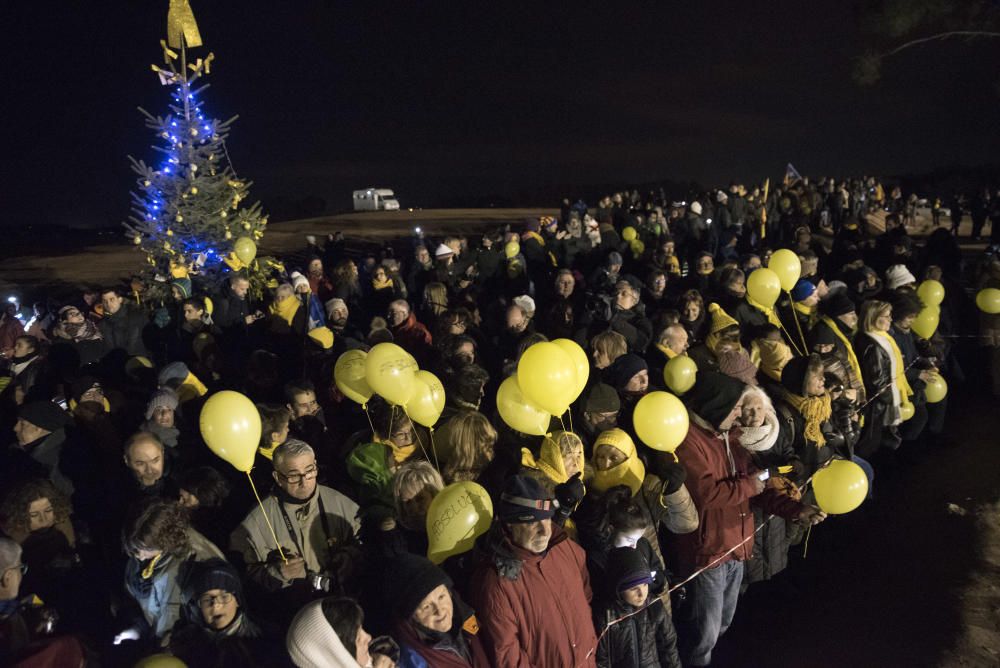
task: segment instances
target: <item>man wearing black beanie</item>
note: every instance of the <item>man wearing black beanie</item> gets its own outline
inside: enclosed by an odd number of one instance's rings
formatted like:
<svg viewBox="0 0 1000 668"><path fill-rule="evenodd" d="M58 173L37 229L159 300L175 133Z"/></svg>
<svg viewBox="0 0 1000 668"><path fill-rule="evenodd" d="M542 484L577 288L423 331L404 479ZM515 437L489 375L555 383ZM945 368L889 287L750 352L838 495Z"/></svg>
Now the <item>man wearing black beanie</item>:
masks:
<svg viewBox="0 0 1000 668"><path fill-rule="evenodd" d="M712 650L733 619L743 575L743 564L753 553L754 520L750 507L751 499L768 513L810 524L821 522L826 515L816 507L802 504L765 487L764 479L753 463L749 451L739 446L736 434L729 434L740 415L745 386L733 378L711 371L700 371L695 385L684 397L689 410L690 424L688 434L676 452L688 471L687 485L699 513L700 531L673 537L679 577L699 573L687 586L689 598L687 608L681 619L681 655L684 665L703 666L710 664Z"/></svg>

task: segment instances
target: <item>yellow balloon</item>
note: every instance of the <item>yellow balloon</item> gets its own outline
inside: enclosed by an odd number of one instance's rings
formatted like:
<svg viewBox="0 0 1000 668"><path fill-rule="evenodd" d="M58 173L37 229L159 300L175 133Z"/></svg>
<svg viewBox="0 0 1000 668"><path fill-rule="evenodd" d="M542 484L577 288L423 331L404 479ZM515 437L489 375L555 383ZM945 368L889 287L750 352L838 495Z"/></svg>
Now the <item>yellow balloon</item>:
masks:
<svg viewBox="0 0 1000 668"><path fill-rule="evenodd" d="M920 337L924 339L928 339L932 337L939 325L940 311L940 306L925 306L916 317L911 326L912 330Z"/></svg>
<svg viewBox="0 0 1000 668"><path fill-rule="evenodd" d="M523 393L532 403L549 413L556 416L564 414L575 397L573 394L577 386L576 367L570 356L559 346L551 342L539 342L529 347L522 355L517 368L518 383Z"/></svg>
<svg viewBox="0 0 1000 668"><path fill-rule="evenodd" d="M260 442L262 426L259 413L256 407L250 399L238 392L226 390L217 392L208 398L200 412L200 430L203 438L211 451L241 472L249 472L253 466L256 452Z"/></svg>
<svg viewBox="0 0 1000 668"><path fill-rule="evenodd" d="M664 381L667 387L675 394L680 395L691 389L696 381L697 369L697 365L694 360L685 355L678 355L667 362L664 368L663 373Z"/></svg>
<svg viewBox="0 0 1000 668"><path fill-rule="evenodd" d="M769 268L757 268L749 276L747 280L747 292L752 299L766 307L773 307L780 294L782 284L777 274Z"/></svg>
<svg viewBox="0 0 1000 668"><path fill-rule="evenodd" d="M628 226L623 229L622 234L622 239L628 242L632 241L638 238L637 232L634 227Z"/></svg>
<svg viewBox="0 0 1000 668"><path fill-rule="evenodd" d="M792 290L799 279L801 275L801 263L796 253L788 249L779 249L773 253L768 263L767 267L773 271L779 278L781 289L787 292Z"/></svg>
<svg viewBox="0 0 1000 668"><path fill-rule="evenodd" d="M508 426L519 432L530 435L546 435L551 421L551 415L535 405L525 397L518 383L517 375L512 375L503 381L498 389L496 401L499 415Z"/></svg>
<svg viewBox="0 0 1000 668"><path fill-rule="evenodd" d="M445 391L443 385L435 375L427 371L421 370L416 372L414 380L414 390L412 396L405 406L405 411L411 420L429 428L433 427L439 420L445 404Z"/></svg>
<svg viewBox="0 0 1000 668"><path fill-rule="evenodd" d="M477 537L489 531L493 516L493 505L489 495L483 487L471 481L462 481L446 486L434 497L427 512L426 523L429 544L427 556L434 564L439 564L452 556L462 554L471 550Z"/></svg>
<svg viewBox="0 0 1000 668"><path fill-rule="evenodd" d="M928 403L936 403L941 401L947 396L948 388L945 379L939 374L934 373L926 384L925 391L925 395Z"/></svg>
<svg viewBox="0 0 1000 668"><path fill-rule="evenodd" d="M512 259L517 256L520 252L520 247L518 241L510 241L505 245L504 249L505 257L508 259Z"/></svg>
<svg viewBox="0 0 1000 668"><path fill-rule="evenodd" d="M241 237L234 243L234 252L237 258L247 266L256 258L257 248L255 242L248 237Z"/></svg>
<svg viewBox="0 0 1000 668"><path fill-rule="evenodd" d="M907 401L907 402L901 404L900 410L901 412L901 421L906 421L912 418L915 413L915 407L912 403Z"/></svg>
<svg viewBox="0 0 1000 668"><path fill-rule="evenodd" d="M1000 313L1000 289L994 288L985 288L978 292L976 298L976 305L984 312L993 315Z"/></svg>
<svg viewBox="0 0 1000 668"><path fill-rule="evenodd" d="M354 349L345 352L338 358L334 368L334 378L336 386L345 397L359 404L366 404L370 399L373 393L366 380L366 360L368 353L362 350Z"/></svg>
<svg viewBox="0 0 1000 668"><path fill-rule="evenodd" d="M683 441L687 434L689 426L689 418L687 410L681 401L675 396L667 392L655 391L643 396L636 405L633 415L633 423L637 436L648 446L658 451L673 452Z"/></svg>
<svg viewBox="0 0 1000 668"><path fill-rule="evenodd" d="M576 400L585 388L589 379L590 363L585 351L574 340L562 338L551 341L569 355L576 369L576 374L577 384L570 403Z"/></svg>
<svg viewBox="0 0 1000 668"><path fill-rule="evenodd" d="M813 478L813 487L817 505L825 512L829 514L844 514L856 509L865 499L868 493L868 480L862 468L854 462L845 460L833 460L828 466L819 470Z"/></svg>
<svg viewBox="0 0 1000 668"><path fill-rule="evenodd" d="M637 259L641 257L645 251L645 246L643 241L639 239L635 239L628 242L631 251L634 258Z"/></svg>
<svg viewBox="0 0 1000 668"><path fill-rule="evenodd" d="M414 392L414 379L418 366L413 356L394 343L384 342L376 345L369 352L365 361L367 383L372 390L392 404L404 407Z"/></svg>
<svg viewBox="0 0 1000 668"><path fill-rule="evenodd" d="M134 668L187 668L187 664L180 659L172 655L163 653L159 653L144 658L134 664Z"/></svg>
<svg viewBox="0 0 1000 668"><path fill-rule="evenodd" d="M936 280L928 279L921 283L917 289L917 294L925 306L938 306L942 303L945 296L945 290L943 285Z"/></svg>

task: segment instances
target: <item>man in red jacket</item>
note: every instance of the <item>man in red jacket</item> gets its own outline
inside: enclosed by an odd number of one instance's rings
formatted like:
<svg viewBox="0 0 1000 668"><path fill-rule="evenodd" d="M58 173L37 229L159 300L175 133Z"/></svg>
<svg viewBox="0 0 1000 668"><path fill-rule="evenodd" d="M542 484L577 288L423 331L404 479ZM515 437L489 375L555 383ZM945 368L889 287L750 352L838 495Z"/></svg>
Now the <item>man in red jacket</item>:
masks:
<svg viewBox="0 0 1000 668"><path fill-rule="evenodd" d="M748 452L739 445L738 432L731 430L740 414L745 385L732 378L712 371L700 371L697 383L685 397L690 413L690 429L676 454L687 470L686 484L699 513L700 531L675 536L676 565L684 577L703 569L687 586L688 606L680 625L681 657L685 666L708 666L718 637L727 630L735 613L745 560L750 558L753 550L754 521L750 506L751 501L769 513L807 524L816 524L827 517L818 507L802 504L765 486L763 472L756 469Z"/></svg>
<svg viewBox="0 0 1000 668"><path fill-rule="evenodd" d="M471 579L470 590L487 643L491 650L496 668L595 667L597 640L591 617L590 603L592 596L584 551L551 521L558 504L536 479L518 475L508 479L499 501L493 526L477 545L478 563Z"/></svg>

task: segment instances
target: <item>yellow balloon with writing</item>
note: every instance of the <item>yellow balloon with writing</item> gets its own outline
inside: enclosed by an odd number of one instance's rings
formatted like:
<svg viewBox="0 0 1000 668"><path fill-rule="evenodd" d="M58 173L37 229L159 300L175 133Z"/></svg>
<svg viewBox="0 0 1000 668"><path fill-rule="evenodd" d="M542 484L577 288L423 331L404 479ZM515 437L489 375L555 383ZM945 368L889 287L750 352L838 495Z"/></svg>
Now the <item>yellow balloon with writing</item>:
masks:
<svg viewBox="0 0 1000 668"><path fill-rule="evenodd" d="M685 393L692 388L696 381L697 373L697 365L695 361L686 355L678 355L668 361L664 367L663 373L665 385L674 393L680 395Z"/></svg>
<svg viewBox="0 0 1000 668"><path fill-rule="evenodd" d="M926 383L925 390L925 395L928 403L937 403L941 401L947 396L948 388L946 381L940 374L934 373Z"/></svg>
<svg viewBox="0 0 1000 668"><path fill-rule="evenodd" d="M825 512L829 514L842 514L850 512L860 506L867 496L869 487L867 478L862 468L854 462L843 460L833 460L828 466L819 470L813 478L813 487L817 505Z"/></svg>
<svg viewBox="0 0 1000 668"><path fill-rule="evenodd" d="M414 389L414 378L419 366L411 355L397 344L384 342L376 345L369 351L365 361L366 377L367 384L374 392L394 405L405 406L412 396Z"/></svg>
<svg viewBox="0 0 1000 668"><path fill-rule="evenodd" d="M334 368L334 380L339 391L350 400L363 405L369 401L373 393L366 380L366 360L368 353L362 350L348 350L339 356Z"/></svg>
<svg viewBox="0 0 1000 668"><path fill-rule="evenodd" d="M940 306L929 305L924 307L919 313L912 323L911 328L918 336L924 339L930 339L934 334L938 328L940 316Z"/></svg>
<svg viewBox="0 0 1000 668"><path fill-rule="evenodd" d="M578 398L585 388L589 379L590 364L586 353L581 346L571 339L560 338L552 341L552 343L558 346L568 354L576 370L576 386L570 403L574 402Z"/></svg>
<svg viewBox="0 0 1000 668"><path fill-rule="evenodd" d="M533 404L522 392L516 375L512 375L503 381L498 389L496 401L499 415L504 422L514 430L525 434L540 436L548 433L552 415Z"/></svg>
<svg viewBox="0 0 1000 668"><path fill-rule="evenodd" d="M687 410L681 401L675 396L667 392L655 391L647 394L636 404L633 415L633 425L639 438L648 446L656 450L673 453L683 441L687 434L689 426L689 418Z"/></svg>
<svg viewBox="0 0 1000 668"><path fill-rule="evenodd" d="M257 247L254 241L248 237L241 237L234 243L234 253L239 260L247 266L255 259L257 252Z"/></svg>
<svg viewBox="0 0 1000 668"><path fill-rule="evenodd" d="M574 394L577 388L577 375L576 366L571 357L560 346L550 342L539 342L529 347L523 354L518 364L517 370L518 384L525 396L535 405L553 415L559 416L566 412L571 402L576 398Z"/></svg>
<svg viewBox="0 0 1000 668"><path fill-rule="evenodd" d="M434 426L440 418L445 405L445 391L442 383L433 373L423 370L418 370L414 379L414 390L410 399L404 407L406 414L415 422L429 428Z"/></svg>
<svg viewBox="0 0 1000 668"><path fill-rule="evenodd" d="M799 258L796 253L788 249L779 249L774 252L768 262L767 268L771 270L778 276L781 289L787 292L792 290L799 279L801 275L801 263Z"/></svg>
<svg viewBox="0 0 1000 668"><path fill-rule="evenodd" d="M994 315L1000 313L1000 289L994 288L984 288L977 293L976 298L976 303L979 309L987 314Z"/></svg>
<svg viewBox="0 0 1000 668"><path fill-rule="evenodd" d="M939 281L932 279L927 279L920 284L917 290L917 295L921 300L925 306L938 306L943 302L945 295L945 291L944 287Z"/></svg>
<svg viewBox="0 0 1000 668"><path fill-rule="evenodd" d="M435 564L440 564L448 558L471 550L477 537L489 531L493 516L493 504L487 491L479 484L469 481L460 481L444 487L432 500L426 516L426 525L429 542L427 557Z"/></svg>
<svg viewBox="0 0 1000 668"><path fill-rule="evenodd" d="M752 299L766 307L773 307L780 294L782 284L777 274L769 268L759 268L751 272L747 280L747 292Z"/></svg>
<svg viewBox="0 0 1000 668"><path fill-rule="evenodd" d="M262 429L260 415L254 403L241 393L225 390L211 395L202 408L200 415L200 430L203 438L211 451L241 472L249 472L253 466L256 452L260 442Z"/></svg>

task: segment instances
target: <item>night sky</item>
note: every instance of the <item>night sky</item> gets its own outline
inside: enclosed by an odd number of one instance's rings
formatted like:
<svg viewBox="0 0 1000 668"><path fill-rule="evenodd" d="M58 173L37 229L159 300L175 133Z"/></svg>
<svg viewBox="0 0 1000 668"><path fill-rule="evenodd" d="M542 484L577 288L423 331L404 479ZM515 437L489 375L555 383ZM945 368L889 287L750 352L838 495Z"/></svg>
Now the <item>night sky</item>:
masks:
<svg viewBox="0 0 1000 668"><path fill-rule="evenodd" d="M192 0L205 45L193 55L216 54L204 111L221 119L240 114L228 144L237 173L256 182L252 193L265 202L319 196L331 211L350 207L350 190L371 185L394 188L405 208L496 194L520 205L556 205L557 201L523 201L523 193L570 185L695 180L708 185L781 176L788 160L806 174L919 173L939 166L984 164L1000 153L996 45L941 44L907 53L888 63L880 85L861 89L850 80L851 58L861 51L862 37L850 3L785 1L762 3L613 3L587 10L558 3L347 3L313 0ZM4 112L0 226L37 222L80 225L114 225L126 217L132 180L127 154L153 161L152 138L135 106L164 114L169 96L148 66L161 61L158 40L164 36L167 0L119 0L108 2L4 2Z"/></svg>

